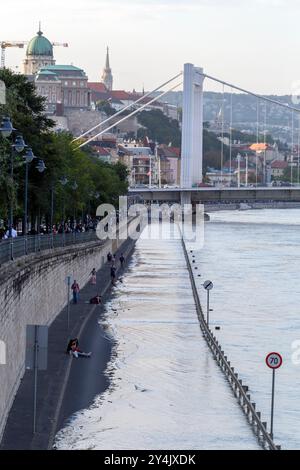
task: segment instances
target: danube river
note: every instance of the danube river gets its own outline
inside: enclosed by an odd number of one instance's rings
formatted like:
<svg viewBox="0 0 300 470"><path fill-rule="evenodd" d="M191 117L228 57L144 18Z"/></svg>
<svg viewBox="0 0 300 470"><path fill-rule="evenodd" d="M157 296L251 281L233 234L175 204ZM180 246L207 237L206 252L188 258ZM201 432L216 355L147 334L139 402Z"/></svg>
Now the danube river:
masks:
<svg viewBox="0 0 300 470"><path fill-rule="evenodd" d="M250 388L252 398L257 404L257 409L261 411L263 419L270 423L270 401L272 372L264 364L266 353L277 351L283 355L284 365L276 374L276 387L274 429L275 440L286 449L300 449L300 402L299 398L300 382L300 293L299 280L300 258L300 209L265 209L260 210L220 212L211 214L211 222L206 225L204 249L195 254L202 277L213 280L215 287L211 294L211 307L215 310L211 314L212 325L221 325L221 330L217 335L226 353L244 381ZM199 281L198 284L202 305L206 306L206 296Z"/></svg>
<svg viewBox="0 0 300 470"><path fill-rule="evenodd" d="M180 240L151 240L139 239L128 271L114 291L112 300L107 304L104 322L108 327L115 344L113 357L107 371L112 383L108 391L95 399L93 406L78 413L57 436L56 445L58 449L229 449L258 448L255 438L230 389L207 347L200 330L190 285L190 281Z"/></svg>
<svg viewBox="0 0 300 470"><path fill-rule="evenodd" d="M148 240L141 238L138 242L128 270L115 289L111 300L106 306L104 322L114 343L114 353L107 371L111 384L107 392L95 398L94 404L88 409L78 412L57 435L56 444L57 449L258 449L256 440L227 383L212 357L201 334L197 319L188 275L180 241ZM216 333L226 353L243 380L250 388L251 396L262 416L269 424L271 383L271 372L263 362L268 352L277 351L283 354L284 366L276 373L276 395L274 428L275 440L285 448L300 448L300 402L298 398L300 383L300 365L292 361L293 343L300 339L300 291L298 287L300 252L300 210L252 210L214 213L205 227L205 241L202 250L193 248L201 278L197 278L201 301L205 309L206 296L201 283L208 278L214 282L214 289L211 293L211 325L222 327Z"/></svg>

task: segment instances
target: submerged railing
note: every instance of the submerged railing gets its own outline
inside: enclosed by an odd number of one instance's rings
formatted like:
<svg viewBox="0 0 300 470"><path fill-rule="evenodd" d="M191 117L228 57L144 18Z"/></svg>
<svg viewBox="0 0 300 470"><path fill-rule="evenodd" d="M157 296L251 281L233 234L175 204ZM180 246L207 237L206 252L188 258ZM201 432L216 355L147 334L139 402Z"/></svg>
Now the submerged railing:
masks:
<svg viewBox="0 0 300 470"><path fill-rule="evenodd" d="M196 306L197 313L203 335L217 363L225 375L236 397L254 432L257 437L258 441L262 448L272 450L281 450L281 446L275 444L270 434L267 430L267 423L261 421L261 413L256 410L256 404L251 401L251 397L249 393L249 387L243 384L242 380L239 379L239 375L235 371L218 341L208 326L204 317L195 281L191 263L188 254L183 237L182 239L182 244L189 272L191 281L192 288Z"/></svg>

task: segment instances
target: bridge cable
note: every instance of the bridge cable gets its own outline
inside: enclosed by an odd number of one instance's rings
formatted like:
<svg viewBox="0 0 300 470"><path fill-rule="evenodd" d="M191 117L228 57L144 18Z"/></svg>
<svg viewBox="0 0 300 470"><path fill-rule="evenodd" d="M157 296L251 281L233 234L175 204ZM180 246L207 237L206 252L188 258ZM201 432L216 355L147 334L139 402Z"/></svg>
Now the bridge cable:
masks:
<svg viewBox="0 0 300 470"><path fill-rule="evenodd" d="M298 176L297 180L298 182L298 186L300 183L300 116L298 116L298 136L297 149L298 167Z"/></svg>
<svg viewBox="0 0 300 470"><path fill-rule="evenodd" d="M266 153L267 135L267 102L265 102L264 113L264 175L263 179L264 179L263 183L266 184L267 180L267 168Z"/></svg>
<svg viewBox="0 0 300 470"><path fill-rule="evenodd" d="M292 141L291 146L291 186L293 183L293 173L294 153L293 155L294 149L294 113L292 110L292 115L291 132Z"/></svg>
<svg viewBox="0 0 300 470"><path fill-rule="evenodd" d="M224 153L224 108L225 92L225 88L223 84L222 102L221 113L221 156L221 187L223 187L223 171Z"/></svg>
<svg viewBox="0 0 300 470"><path fill-rule="evenodd" d="M230 160L229 164L230 176L230 185L231 183L232 165L232 134L233 128L232 130L233 120L233 90L231 87L231 91L230 108L230 141L229 156Z"/></svg>
<svg viewBox="0 0 300 470"><path fill-rule="evenodd" d="M77 141L81 139L99 127L110 121L114 118L121 114L128 109L139 103L141 101L170 83L181 76L183 72L181 72L175 76L150 92L147 92L147 93L143 95L134 102L126 106L114 114L90 129L78 137L73 140L72 143Z"/></svg>
<svg viewBox="0 0 300 470"><path fill-rule="evenodd" d="M95 140L97 138L110 130L124 121L140 112L154 102L158 100L169 92L174 90L183 84L183 82L180 82L171 88L165 91L142 106L121 119L115 123L106 128L77 147L77 148L81 148L87 145L91 142Z"/></svg>
<svg viewBox="0 0 300 470"><path fill-rule="evenodd" d="M196 73L207 79L223 84L228 87L232 87L234 89L243 93L248 94L255 97L260 99L261 100L266 101L287 109L290 110L295 110L293 111L300 114L300 108L293 107L276 100L267 97L248 90L242 88L214 77L198 71L194 72Z"/></svg>
<svg viewBox="0 0 300 470"><path fill-rule="evenodd" d="M259 144L259 108L260 102L258 98L257 101L257 137L257 144ZM258 151L256 151L256 186L257 188L258 180Z"/></svg>

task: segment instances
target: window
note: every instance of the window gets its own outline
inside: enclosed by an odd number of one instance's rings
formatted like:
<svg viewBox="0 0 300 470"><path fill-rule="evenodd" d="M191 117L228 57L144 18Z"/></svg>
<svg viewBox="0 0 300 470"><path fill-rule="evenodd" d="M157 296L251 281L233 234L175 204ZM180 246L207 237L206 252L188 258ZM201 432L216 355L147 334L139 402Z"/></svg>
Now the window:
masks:
<svg viewBox="0 0 300 470"><path fill-rule="evenodd" d="M66 81L64 82L65 86L68 86L68 81Z"/></svg>

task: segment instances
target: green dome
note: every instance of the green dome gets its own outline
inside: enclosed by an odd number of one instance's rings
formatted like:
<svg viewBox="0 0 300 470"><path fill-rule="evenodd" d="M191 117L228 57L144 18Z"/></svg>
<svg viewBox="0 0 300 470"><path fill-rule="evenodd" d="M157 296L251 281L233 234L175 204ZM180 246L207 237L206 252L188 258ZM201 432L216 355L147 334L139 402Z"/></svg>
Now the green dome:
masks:
<svg viewBox="0 0 300 470"><path fill-rule="evenodd" d="M53 47L49 40L43 36L43 34L40 30L33 39L32 38L28 45L26 55L29 56L46 56L53 57Z"/></svg>

